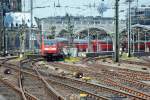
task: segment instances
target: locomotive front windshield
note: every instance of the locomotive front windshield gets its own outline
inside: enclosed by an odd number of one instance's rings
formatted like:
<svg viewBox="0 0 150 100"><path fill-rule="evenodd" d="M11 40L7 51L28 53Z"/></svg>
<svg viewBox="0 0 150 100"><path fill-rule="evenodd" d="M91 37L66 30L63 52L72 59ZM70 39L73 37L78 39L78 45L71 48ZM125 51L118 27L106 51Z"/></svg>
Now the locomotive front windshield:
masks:
<svg viewBox="0 0 150 100"><path fill-rule="evenodd" d="M56 43L56 41L52 40L44 40L44 45L55 45Z"/></svg>

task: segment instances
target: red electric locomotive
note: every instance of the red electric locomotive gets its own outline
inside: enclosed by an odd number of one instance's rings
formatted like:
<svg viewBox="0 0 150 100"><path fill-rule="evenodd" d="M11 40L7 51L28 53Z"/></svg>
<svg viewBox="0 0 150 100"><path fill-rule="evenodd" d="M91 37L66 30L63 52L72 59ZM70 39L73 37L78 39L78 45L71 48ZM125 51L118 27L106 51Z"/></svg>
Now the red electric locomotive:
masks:
<svg viewBox="0 0 150 100"><path fill-rule="evenodd" d="M45 57L52 58L63 58L64 57L63 50L62 51L64 44L65 46L64 42L56 40L57 39L44 39L42 43L41 50L41 55Z"/></svg>

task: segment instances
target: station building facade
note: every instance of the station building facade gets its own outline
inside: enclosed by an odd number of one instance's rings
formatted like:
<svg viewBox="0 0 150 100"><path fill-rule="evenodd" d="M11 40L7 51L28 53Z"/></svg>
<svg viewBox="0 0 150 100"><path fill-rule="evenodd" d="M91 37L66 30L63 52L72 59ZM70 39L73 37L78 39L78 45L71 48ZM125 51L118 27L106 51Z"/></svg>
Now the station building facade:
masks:
<svg viewBox="0 0 150 100"><path fill-rule="evenodd" d="M145 7L141 6L143 7L137 7L139 8L135 7L131 8L131 23L132 25L136 24L145 25L150 25L150 6L143 6Z"/></svg>
<svg viewBox="0 0 150 100"><path fill-rule="evenodd" d="M22 8L21 6L22 4L22 0L0 0L0 37L1 35L0 40L0 51L2 51L4 47L4 21L6 13L11 12L21 12Z"/></svg>

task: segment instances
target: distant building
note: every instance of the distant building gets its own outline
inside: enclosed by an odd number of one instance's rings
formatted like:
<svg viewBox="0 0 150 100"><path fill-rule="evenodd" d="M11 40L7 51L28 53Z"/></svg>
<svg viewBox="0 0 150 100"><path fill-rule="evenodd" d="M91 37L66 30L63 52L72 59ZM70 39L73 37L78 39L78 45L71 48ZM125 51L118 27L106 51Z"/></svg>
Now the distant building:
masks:
<svg viewBox="0 0 150 100"><path fill-rule="evenodd" d="M0 0L0 31L1 31L3 23L3 18L4 20L3 16L4 17L6 13L11 12L21 12L21 8L22 10L21 5L21 0Z"/></svg>
<svg viewBox="0 0 150 100"><path fill-rule="evenodd" d="M72 26L73 24L74 33L79 33L81 31L91 28L96 28L107 31L109 33L113 33L115 28L114 25L114 17L107 17L95 16L97 17L89 16L70 16L70 22ZM46 33L51 34L51 27L55 26L56 27L55 32L57 34L58 34L62 31L67 29L68 24L68 20L66 16L55 16L57 17L52 17L44 18L40 19L40 21L42 32L48 32ZM125 22L127 21L123 20L121 20L119 21L120 25L119 28L125 27Z"/></svg>
<svg viewBox="0 0 150 100"><path fill-rule="evenodd" d="M131 23L132 25L137 24L146 25L150 25L150 7L142 6L143 7L140 7L136 8L138 7L131 8Z"/></svg>
<svg viewBox="0 0 150 100"><path fill-rule="evenodd" d="M11 11L15 12L18 11L16 12L21 12L22 7L21 6L22 3L20 2L23 0L0 0L1 6L3 6L3 10L6 12L11 12L9 11L13 12Z"/></svg>
<svg viewBox="0 0 150 100"><path fill-rule="evenodd" d="M21 1L23 0L0 0L0 52L4 47L3 48L4 44L3 42L4 40L3 35L3 31L4 27L3 26L6 13L11 12L21 12L22 8L22 2Z"/></svg>
<svg viewBox="0 0 150 100"><path fill-rule="evenodd" d="M30 29L31 25L31 15L30 13L16 12L8 12L10 13L6 13L4 23L5 29L5 33L8 34L7 39L7 50L10 51L15 50L19 50L21 41L20 38L20 34L24 32L25 36L23 37L27 37L25 39L25 45L26 49L29 49L29 40L32 40L36 38L35 35L31 35ZM37 25L35 19L33 19L32 32L34 33L38 31L36 31L37 29Z"/></svg>
<svg viewBox="0 0 150 100"><path fill-rule="evenodd" d="M8 12L10 13L6 13L4 21L4 26L7 28L14 28L19 27L24 24L26 27L31 27L31 15L30 13L15 12ZM34 19L33 20L33 26L32 27L37 27L37 25Z"/></svg>

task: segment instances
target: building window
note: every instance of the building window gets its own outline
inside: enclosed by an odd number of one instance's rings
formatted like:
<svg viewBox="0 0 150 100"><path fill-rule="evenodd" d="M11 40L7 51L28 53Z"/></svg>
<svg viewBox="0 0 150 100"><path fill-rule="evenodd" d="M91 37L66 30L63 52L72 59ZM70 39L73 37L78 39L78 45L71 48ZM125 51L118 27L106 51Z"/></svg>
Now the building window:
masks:
<svg viewBox="0 0 150 100"><path fill-rule="evenodd" d="M100 21L95 21L95 24L100 24Z"/></svg>

